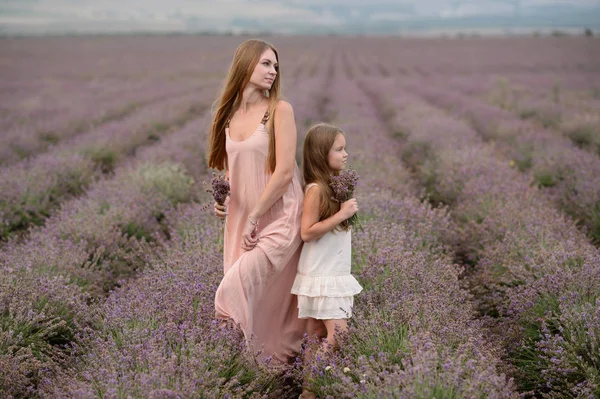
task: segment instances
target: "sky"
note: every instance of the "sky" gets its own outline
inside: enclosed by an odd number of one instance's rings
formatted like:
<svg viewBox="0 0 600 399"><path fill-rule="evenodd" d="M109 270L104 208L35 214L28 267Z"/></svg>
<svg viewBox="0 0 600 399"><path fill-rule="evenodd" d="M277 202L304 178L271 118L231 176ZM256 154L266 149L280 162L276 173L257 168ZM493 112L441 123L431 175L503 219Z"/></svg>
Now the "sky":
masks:
<svg viewBox="0 0 600 399"><path fill-rule="evenodd" d="M51 34L80 33L176 32L189 33L205 32L222 33L267 32L286 34L401 34L416 32L468 30L473 31L497 30L506 31L556 29L582 29L586 27L600 32L600 0L474 0L470 1L452 0L422 0L418 1L398 0L281 0L277 1L257 0L55 0L0 0L0 34Z"/></svg>

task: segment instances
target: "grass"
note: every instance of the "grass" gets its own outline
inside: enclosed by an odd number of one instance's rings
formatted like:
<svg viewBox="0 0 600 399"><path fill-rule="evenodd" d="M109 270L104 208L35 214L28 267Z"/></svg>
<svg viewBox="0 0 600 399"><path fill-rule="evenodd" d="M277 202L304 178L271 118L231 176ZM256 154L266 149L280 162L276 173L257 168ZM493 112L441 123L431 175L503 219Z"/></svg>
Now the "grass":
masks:
<svg viewBox="0 0 600 399"><path fill-rule="evenodd" d="M588 234L592 241L596 245L600 244L600 201L598 201L592 210L591 217L591 226L588 232Z"/></svg>
<svg viewBox="0 0 600 399"><path fill-rule="evenodd" d="M537 301L525 315L522 315L520 324L523 330L523 337L519 346L508 353L513 365L517 367L519 371L514 377L521 391L528 391L538 389L545 381L542 371L549 367L548 360L541 356L537 346L543 337L542 328L542 320L547 319L549 314L555 315L560 312L558 296L548 294L539 297ZM555 330L551 332L559 332Z"/></svg>
<svg viewBox="0 0 600 399"><path fill-rule="evenodd" d="M545 171L536 171L534 174L534 182L537 186L542 187L555 187L559 180L552 173Z"/></svg>
<svg viewBox="0 0 600 399"><path fill-rule="evenodd" d="M377 355L380 353L385 353L390 363L400 365L402 360L409 348L409 333L408 326L401 324L395 319L390 326L370 325L363 323L361 334L354 334L350 335L348 343L352 349L350 355L354 358L358 358L364 356L368 357ZM389 320L394 320L390 316Z"/></svg>
<svg viewBox="0 0 600 399"><path fill-rule="evenodd" d="M95 163L99 166L103 173L109 173L113 171L117 163L118 159L118 154L113 150L109 148L105 147L88 147L83 152L84 156L88 157Z"/></svg>

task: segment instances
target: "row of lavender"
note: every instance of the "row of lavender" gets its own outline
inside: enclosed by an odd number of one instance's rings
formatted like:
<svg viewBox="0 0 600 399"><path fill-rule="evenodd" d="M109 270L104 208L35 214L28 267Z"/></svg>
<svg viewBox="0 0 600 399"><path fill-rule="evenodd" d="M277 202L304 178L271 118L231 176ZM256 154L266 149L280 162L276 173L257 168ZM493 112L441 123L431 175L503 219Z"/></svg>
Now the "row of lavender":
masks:
<svg viewBox="0 0 600 399"><path fill-rule="evenodd" d="M508 79L501 79L488 92L480 93L481 97L485 98L490 103L517 114L522 119L536 121L549 130L568 138L577 146L600 156L600 88L573 91L563 87L558 83L554 83L551 88L541 93L532 92L527 85L517 83Z"/></svg>
<svg viewBox="0 0 600 399"><path fill-rule="evenodd" d="M407 81L404 88L416 93L436 105L449 109L458 117L466 118L484 140L493 141L502 157L513 164L530 177L532 185L543 188L544 193L567 214L583 226L594 242L600 241L600 158L575 146L567 139L546 130L533 128L531 124L518 118L509 112L487 104L477 99L463 95L442 86L434 88L418 82Z"/></svg>
<svg viewBox="0 0 600 399"><path fill-rule="evenodd" d="M53 146L79 134L88 132L108 122L117 121L130 115L140 108L160 102L173 96L180 96L191 91L189 85L157 84L138 85L134 87L122 82L114 82L109 86L114 88L107 93L100 93L82 98L81 93L91 91L86 85L80 84L75 88L59 86L50 88L52 95L44 95L43 85L38 90L19 102L15 100L5 106L4 119L1 123L2 134L1 139L0 165L8 165L46 151ZM60 106L56 97L60 98L65 104ZM13 95L12 90L7 90L8 94Z"/></svg>
<svg viewBox="0 0 600 399"><path fill-rule="evenodd" d="M550 133L567 137L577 146L600 156L600 87L589 86L585 88L574 89L558 75L554 81L541 88L527 82L536 80L532 77L528 79L508 74L502 77L485 76L477 79L458 77L449 82L451 87L467 95L476 95L479 99L511 112L523 120L531 120L538 124L537 129L545 129Z"/></svg>
<svg viewBox="0 0 600 399"><path fill-rule="evenodd" d="M105 173L111 172L123 159L134 154L139 147L157 142L208 108L216 91L216 81L208 81L202 88L183 96L175 96L148 106L125 118L103 124L87 133L78 135L57 145L45 153L13 165L0 169L0 221L2 225L0 236L5 237L15 231L25 228L30 224L41 224L66 198L83 193L88 185Z"/></svg>
<svg viewBox="0 0 600 399"><path fill-rule="evenodd" d="M336 68L330 76L304 81L300 89L314 99L310 109L297 107L298 123L301 127L305 118L315 120L325 115L346 130L353 165L362 175L359 197L365 225L365 230L354 235L354 268L365 289L357 299L347 343L338 355L315 363L311 383L314 390L322 397L423 397L457 395L463 397L514 397L512 383L497 372L498 358L491 344L485 341L480 323L473 320L474 311L467 295L458 285L458 273L447 254L449 249L444 243L452 233L451 222L445 210L435 210L417 199L414 184L405 170L394 160L399 147L389 137L368 97L343 76L339 57L332 57ZM139 277L114 293L99 311L102 328L86 338L80 363L60 378L43 386L47 396L92 397L279 397L293 394L302 376L299 370L295 385L244 357L240 341L215 325L213 304L214 292L221 278L222 260L217 249L219 223L195 206L185 206L165 218L174 239ZM390 176L402 177L400 182Z"/></svg>
<svg viewBox="0 0 600 399"><path fill-rule="evenodd" d="M23 241L11 240L6 243L0 257L1 291L0 312L3 316L0 368L6 374L0 381L0 392L6 397L34 396L39 383L54 374L70 360L68 356L73 350L72 344L85 329L94 328L94 305L122 279L132 275L145 266L146 260L165 238L164 218L166 212L180 203L197 199L203 188L193 182L206 175L206 167L202 157L203 147L202 132L207 129L209 112L205 111L178 131L157 144L143 149L130 161L119 166L112 176L107 176L94 183L85 194L78 198L64 203L60 211L46 220L45 226L32 229Z"/></svg>
<svg viewBox="0 0 600 399"><path fill-rule="evenodd" d="M489 327L501 337L520 390L536 395L592 397L600 392L600 381L597 373L600 324L597 301L600 290L600 254L570 220L566 219L542 193L534 187L501 156L501 147L484 141L477 132L463 122L426 103L419 95L433 100L432 88L421 85L413 94L402 85L394 85L389 81L381 81L377 88L382 106L387 106L390 123L395 126L395 135L406 142L402 157L420 179L430 200L448 205L456 222L457 253L468 266L466 273L480 312L488 316Z"/></svg>

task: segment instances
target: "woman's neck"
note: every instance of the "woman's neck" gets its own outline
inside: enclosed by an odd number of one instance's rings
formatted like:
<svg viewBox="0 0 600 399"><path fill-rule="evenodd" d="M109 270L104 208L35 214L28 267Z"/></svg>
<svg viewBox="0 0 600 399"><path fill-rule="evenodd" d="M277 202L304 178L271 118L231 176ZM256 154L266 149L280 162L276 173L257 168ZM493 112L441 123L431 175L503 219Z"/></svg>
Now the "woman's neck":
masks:
<svg viewBox="0 0 600 399"><path fill-rule="evenodd" d="M241 103L239 108L243 113L247 113L251 109L260 104L265 100L265 98L262 92L253 87L247 87L242 94L242 98Z"/></svg>

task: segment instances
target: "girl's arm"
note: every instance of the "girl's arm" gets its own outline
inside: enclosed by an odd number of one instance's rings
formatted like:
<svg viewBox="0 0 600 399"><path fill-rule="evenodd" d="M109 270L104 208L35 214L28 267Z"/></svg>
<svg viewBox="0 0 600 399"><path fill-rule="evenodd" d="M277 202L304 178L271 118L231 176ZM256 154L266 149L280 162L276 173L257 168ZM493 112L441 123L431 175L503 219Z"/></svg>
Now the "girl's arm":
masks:
<svg viewBox="0 0 600 399"><path fill-rule="evenodd" d="M292 180L294 174L296 147L296 137L297 135L292 106L287 102L280 100L276 107L277 118L275 122L275 143L276 167L259 199L258 203L250 213L250 218L254 221L259 220L276 201L283 196Z"/></svg>
<svg viewBox="0 0 600 399"><path fill-rule="evenodd" d="M301 237L304 242L309 242L320 238L357 212L358 208L356 199L353 198L343 203L340 210L335 214L325 220L319 221L319 217L320 193L321 189L318 185L309 188L304 199L303 212L301 220Z"/></svg>

